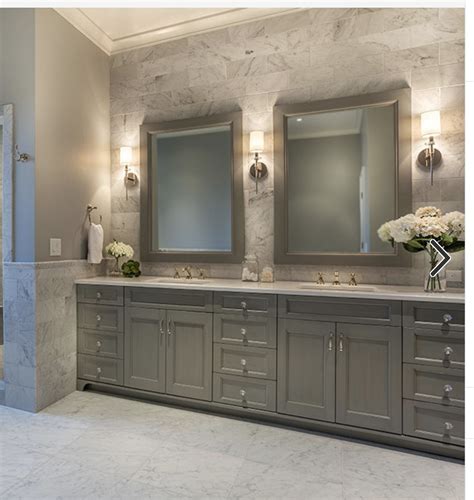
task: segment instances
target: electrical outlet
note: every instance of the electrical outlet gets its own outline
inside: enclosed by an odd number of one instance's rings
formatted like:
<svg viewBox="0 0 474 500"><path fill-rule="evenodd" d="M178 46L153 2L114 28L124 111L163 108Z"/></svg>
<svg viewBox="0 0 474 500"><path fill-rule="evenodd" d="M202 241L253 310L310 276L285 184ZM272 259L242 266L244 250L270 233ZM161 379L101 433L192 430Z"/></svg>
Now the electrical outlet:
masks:
<svg viewBox="0 0 474 500"><path fill-rule="evenodd" d="M446 279L448 282L457 283L462 283L463 279L463 274L461 270L447 270L446 273Z"/></svg>
<svg viewBox="0 0 474 500"><path fill-rule="evenodd" d="M59 238L50 238L50 256L61 256L61 246L62 240Z"/></svg>

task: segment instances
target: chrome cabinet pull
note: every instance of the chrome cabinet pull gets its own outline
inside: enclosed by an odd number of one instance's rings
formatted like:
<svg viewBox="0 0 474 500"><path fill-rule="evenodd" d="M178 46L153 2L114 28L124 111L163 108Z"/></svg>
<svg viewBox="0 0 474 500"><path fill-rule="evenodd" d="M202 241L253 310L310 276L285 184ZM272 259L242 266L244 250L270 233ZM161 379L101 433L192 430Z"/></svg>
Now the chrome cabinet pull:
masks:
<svg viewBox="0 0 474 500"><path fill-rule="evenodd" d="M445 357L449 358L454 352L454 350L449 346L447 346L444 350Z"/></svg>
<svg viewBox="0 0 474 500"><path fill-rule="evenodd" d="M451 314L447 313L443 315L443 323L447 324L453 320L453 318Z"/></svg>
<svg viewBox="0 0 474 500"><path fill-rule="evenodd" d="M246 328L241 328L240 332L242 336L246 336L247 332Z"/></svg>
<svg viewBox="0 0 474 500"><path fill-rule="evenodd" d="M245 365L246 367L247 361L245 359L241 359L240 363L242 366L244 370Z"/></svg>
<svg viewBox="0 0 474 500"><path fill-rule="evenodd" d="M97 322L101 322L102 318L100 314L97 314L96 317Z"/></svg>
<svg viewBox="0 0 474 500"><path fill-rule="evenodd" d="M167 331L168 335L171 335L172 334L171 327L171 319L168 319L167 324Z"/></svg>
<svg viewBox="0 0 474 500"><path fill-rule="evenodd" d="M100 349L102 346L102 342L99 340L97 340L96 344L98 349L96 350L100 350Z"/></svg>
<svg viewBox="0 0 474 500"><path fill-rule="evenodd" d="M446 397L449 397L449 393L452 392L453 388L450 384L445 384L447 385L444 385L443 389L445 393Z"/></svg>
<svg viewBox="0 0 474 500"><path fill-rule="evenodd" d="M242 399L245 399L246 395L246 391L243 389L240 390L240 395Z"/></svg>
<svg viewBox="0 0 474 500"><path fill-rule="evenodd" d="M164 320L162 319L160 319L159 326L160 333L163 335L164 333Z"/></svg>
<svg viewBox="0 0 474 500"><path fill-rule="evenodd" d="M96 297L99 301L102 297L102 296L101 292L97 292L96 295Z"/></svg>
<svg viewBox="0 0 474 500"><path fill-rule="evenodd" d="M340 333L339 340L339 352L343 352L343 342L344 336L341 334Z"/></svg>
<svg viewBox="0 0 474 500"><path fill-rule="evenodd" d="M242 301L241 304L241 306L243 310L247 310L247 303L246 301Z"/></svg>
<svg viewBox="0 0 474 500"><path fill-rule="evenodd" d="M332 351L333 349L333 340L334 334L331 332L329 336L328 345L328 351Z"/></svg>
<svg viewBox="0 0 474 500"><path fill-rule="evenodd" d="M445 428L446 433L449 433L454 428L453 424L449 422L445 422L444 426Z"/></svg>

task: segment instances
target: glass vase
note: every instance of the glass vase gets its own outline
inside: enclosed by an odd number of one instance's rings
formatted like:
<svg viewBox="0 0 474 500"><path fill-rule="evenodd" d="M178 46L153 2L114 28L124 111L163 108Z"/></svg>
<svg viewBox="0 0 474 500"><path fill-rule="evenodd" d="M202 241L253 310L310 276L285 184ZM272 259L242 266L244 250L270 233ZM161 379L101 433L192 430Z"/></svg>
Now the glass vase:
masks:
<svg viewBox="0 0 474 500"><path fill-rule="evenodd" d="M114 260L115 260L111 271L110 272L110 276L114 276L117 277L122 276L122 271L121 273L119 262L119 258L114 258Z"/></svg>
<svg viewBox="0 0 474 500"><path fill-rule="evenodd" d="M430 245L426 247L425 262L425 274L424 291L428 293L438 293L446 291L446 265L435 277L431 277L430 273L436 266L442 258L440 254L434 249Z"/></svg>

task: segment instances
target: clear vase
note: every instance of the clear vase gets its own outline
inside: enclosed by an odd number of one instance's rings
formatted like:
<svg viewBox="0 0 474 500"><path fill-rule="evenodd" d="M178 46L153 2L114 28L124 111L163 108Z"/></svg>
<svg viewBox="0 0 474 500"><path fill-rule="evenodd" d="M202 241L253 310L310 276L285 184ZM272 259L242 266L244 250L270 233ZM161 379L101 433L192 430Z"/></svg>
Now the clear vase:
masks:
<svg viewBox="0 0 474 500"><path fill-rule="evenodd" d="M122 275L119 264L119 258L114 258L115 262L114 262L112 270L110 272L110 276L114 276L117 277Z"/></svg>
<svg viewBox="0 0 474 500"><path fill-rule="evenodd" d="M424 291L430 293L438 293L446 291L446 265L435 277L431 277L430 273L436 266L442 258L440 254L434 249L430 245L426 247L425 264L425 274Z"/></svg>

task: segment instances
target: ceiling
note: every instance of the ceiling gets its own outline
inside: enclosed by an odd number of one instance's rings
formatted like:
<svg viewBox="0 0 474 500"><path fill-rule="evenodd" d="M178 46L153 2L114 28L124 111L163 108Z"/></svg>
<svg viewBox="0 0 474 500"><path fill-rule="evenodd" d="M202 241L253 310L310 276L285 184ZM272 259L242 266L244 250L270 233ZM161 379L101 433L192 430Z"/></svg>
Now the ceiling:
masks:
<svg viewBox="0 0 474 500"><path fill-rule="evenodd" d="M136 48L172 40L199 33L210 31L232 25L285 13L294 9L259 8L109 8L59 8L55 10L108 54L112 54Z"/></svg>

